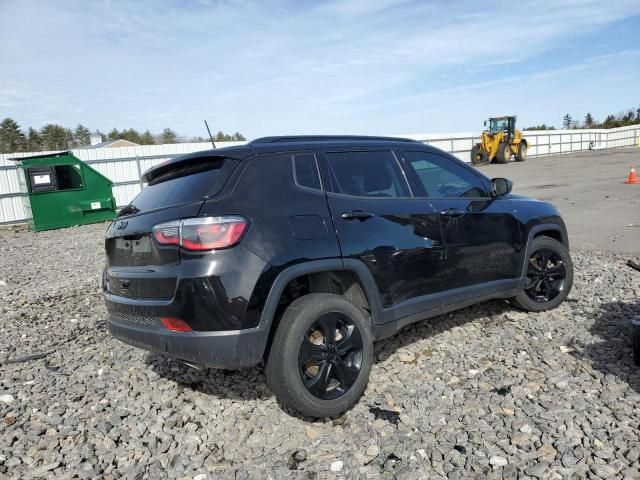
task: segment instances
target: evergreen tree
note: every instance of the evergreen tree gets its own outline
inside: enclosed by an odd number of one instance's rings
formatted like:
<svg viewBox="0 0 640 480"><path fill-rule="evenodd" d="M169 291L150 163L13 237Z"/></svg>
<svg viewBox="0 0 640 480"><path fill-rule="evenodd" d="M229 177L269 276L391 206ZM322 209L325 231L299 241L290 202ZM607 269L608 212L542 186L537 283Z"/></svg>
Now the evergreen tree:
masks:
<svg viewBox="0 0 640 480"><path fill-rule="evenodd" d="M78 144L75 140L73 131L71 129L67 128L66 130L65 128L65 148L68 149L74 148L79 145Z"/></svg>
<svg viewBox="0 0 640 480"><path fill-rule="evenodd" d="M0 153L11 153L24 150L26 145L26 141L24 133L20 129L20 127L16 121L8 117L0 123Z"/></svg>
<svg viewBox="0 0 640 480"><path fill-rule="evenodd" d="M625 125L629 125L633 124L634 116L634 114L632 110L629 110L626 115L623 116L623 120Z"/></svg>
<svg viewBox="0 0 640 480"><path fill-rule="evenodd" d="M26 142L27 142L26 150L30 152L38 152L42 150L43 142L42 138L38 131L31 127L29 127L27 138Z"/></svg>
<svg viewBox="0 0 640 480"><path fill-rule="evenodd" d="M555 127L550 125L548 126L545 124L540 124L542 125L538 125L525 128L524 130L534 131L539 130L555 130Z"/></svg>
<svg viewBox="0 0 640 480"><path fill-rule="evenodd" d="M231 138L232 140L237 141L246 141L246 139L243 135L238 132L235 132Z"/></svg>
<svg viewBox="0 0 640 480"><path fill-rule="evenodd" d="M155 140L153 136L148 129L142 134L139 144L144 145L151 145L155 144Z"/></svg>
<svg viewBox="0 0 640 480"><path fill-rule="evenodd" d="M173 130L169 128L165 128L162 133L160 137L161 143L164 144L172 144L177 142L177 134Z"/></svg>
<svg viewBox="0 0 640 480"><path fill-rule="evenodd" d="M73 135L76 145L81 146L90 145L91 141L90 139L91 133L89 129L82 124L78 124L74 131Z"/></svg>
<svg viewBox="0 0 640 480"><path fill-rule="evenodd" d="M585 117L585 126L588 128L592 128L594 124L594 121L592 116L591 113L587 113Z"/></svg>
<svg viewBox="0 0 640 480"><path fill-rule="evenodd" d="M63 150L68 148L67 142L68 140L68 130L62 126L55 124L47 124L41 129L40 134L42 136L43 148L46 150Z"/></svg>
<svg viewBox="0 0 640 480"><path fill-rule="evenodd" d="M567 113L563 118L563 127L566 129L572 128L571 127L573 120L570 114Z"/></svg>
<svg viewBox="0 0 640 480"><path fill-rule="evenodd" d="M228 135L224 134L222 131L218 131L215 137L214 136L214 140L220 142L227 141L228 139Z"/></svg>
<svg viewBox="0 0 640 480"><path fill-rule="evenodd" d="M115 128L113 128L107 135L109 140L114 140L122 138L121 133Z"/></svg>
<svg viewBox="0 0 640 480"><path fill-rule="evenodd" d="M135 129L131 128L122 131L120 138L134 143L141 144L141 137L139 133Z"/></svg>

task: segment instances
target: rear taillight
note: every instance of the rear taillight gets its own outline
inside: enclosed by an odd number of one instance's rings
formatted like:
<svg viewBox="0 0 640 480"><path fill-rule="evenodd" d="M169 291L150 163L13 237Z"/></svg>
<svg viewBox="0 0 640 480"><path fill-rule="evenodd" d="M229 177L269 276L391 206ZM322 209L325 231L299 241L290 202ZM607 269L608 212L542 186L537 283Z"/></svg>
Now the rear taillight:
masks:
<svg viewBox="0 0 640 480"><path fill-rule="evenodd" d="M232 216L222 216L220 217L206 217L183 219L159 224L153 227L153 234L157 242L162 245L178 245L187 250L200 251L228 248L237 244L248 226L248 221L242 217Z"/></svg>

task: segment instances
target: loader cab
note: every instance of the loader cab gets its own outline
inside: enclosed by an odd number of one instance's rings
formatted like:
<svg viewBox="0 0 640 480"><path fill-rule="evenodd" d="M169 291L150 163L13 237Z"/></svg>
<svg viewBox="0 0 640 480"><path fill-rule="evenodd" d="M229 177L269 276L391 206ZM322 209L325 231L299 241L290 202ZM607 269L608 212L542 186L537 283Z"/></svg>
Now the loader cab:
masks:
<svg viewBox="0 0 640 480"><path fill-rule="evenodd" d="M492 136L500 132L504 132L507 138L512 138L515 132L515 128L516 116L506 116L502 117L489 118L489 132Z"/></svg>

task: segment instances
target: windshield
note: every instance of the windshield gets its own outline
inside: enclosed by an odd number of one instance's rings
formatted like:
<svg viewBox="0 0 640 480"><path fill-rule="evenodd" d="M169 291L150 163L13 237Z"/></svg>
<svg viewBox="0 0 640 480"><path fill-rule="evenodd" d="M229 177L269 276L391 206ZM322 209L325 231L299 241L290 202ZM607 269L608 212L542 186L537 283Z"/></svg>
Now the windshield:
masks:
<svg viewBox="0 0 640 480"><path fill-rule="evenodd" d="M507 131L508 129L508 119L504 118L506 119L490 119L490 133L494 134L495 133L502 131Z"/></svg>

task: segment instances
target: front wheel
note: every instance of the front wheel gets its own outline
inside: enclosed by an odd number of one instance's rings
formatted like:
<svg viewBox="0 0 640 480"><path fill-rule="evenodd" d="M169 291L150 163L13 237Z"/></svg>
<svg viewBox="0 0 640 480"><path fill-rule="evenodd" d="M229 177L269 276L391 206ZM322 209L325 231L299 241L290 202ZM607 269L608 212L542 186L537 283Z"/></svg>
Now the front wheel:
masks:
<svg viewBox="0 0 640 480"><path fill-rule="evenodd" d="M354 405L362 395L366 387L373 361L373 339L370 320L360 308L340 295L319 293L306 295L297 299L286 309L275 334L266 368L267 383L282 406L308 417L332 417L343 413Z"/></svg>
<svg viewBox="0 0 640 480"><path fill-rule="evenodd" d="M480 143L473 146L471 153L471 163L475 166L480 166L488 164L489 160L488 155L486 151L482 149Z"/></svg>
<svg viewBox="0 0 640 480"><path fill-rule="evenodd" d="M527 151L527 147L525 143L524 142L520 142L518 146L518 150L515 158L517 162L522 162L526 160Z"/></svg>
<svg viewBox="0 0 640 480"><path fill-rule="evenodd" d="M541 236L533 240L526 265L525 279L522 291L517 296L510 299L511 303L525 310L537 312L556 308L565 300L571 289L573 281L573 264L568 249L559 241L549 237Z"/></svg>
<svg viewBox="0 0 640 480"><path fill-rule="evenodd" d="M507 164L510 159L512 152L509 144L505 143L500 143L497 150L496 154L494 158L495 162L501 164Z"/></svg>

